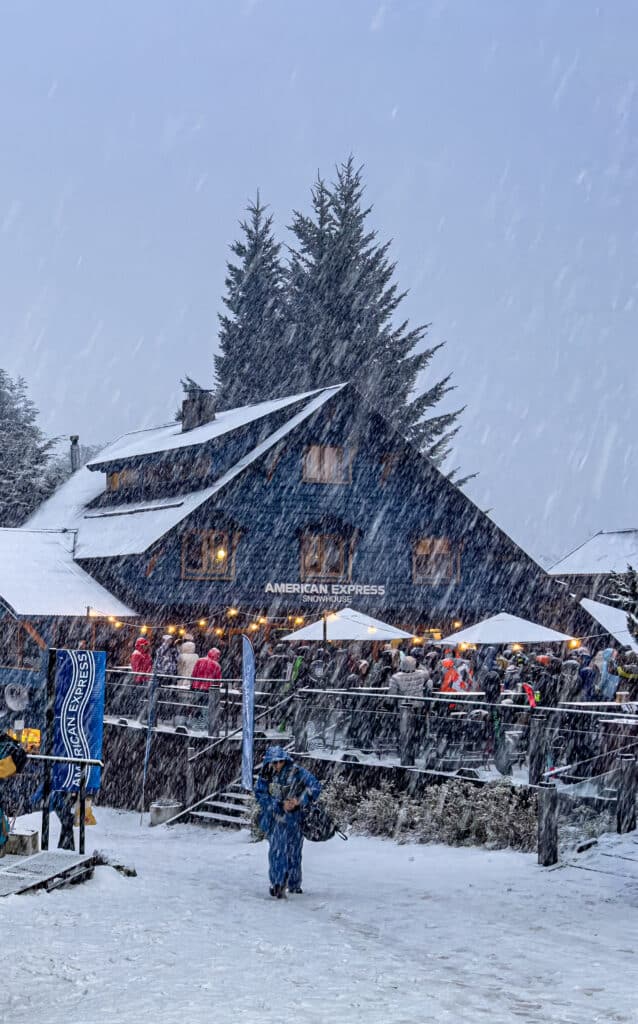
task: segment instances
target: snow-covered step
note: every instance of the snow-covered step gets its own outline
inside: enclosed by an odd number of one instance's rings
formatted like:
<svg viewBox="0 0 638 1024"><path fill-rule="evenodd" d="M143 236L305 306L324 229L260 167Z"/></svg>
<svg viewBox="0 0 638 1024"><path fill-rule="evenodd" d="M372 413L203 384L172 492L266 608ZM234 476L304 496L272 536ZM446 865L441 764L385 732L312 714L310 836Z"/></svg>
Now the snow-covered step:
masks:
<svg viewBox="0 0 638 1024"><path fill-rule="evenodd" d="M252 801L253 797L251 793L249 793L242 789L235 789L229 788L228 790L223 792L221 796L234 800L238 800L246 802Z"/></svg>
<svg viewBox="0 0 638 1024"><path fill-rule="evenodd" d="M206 808L220 808L229 812L235 811L241 814L245 814L248 809L246 805L234 803L227 800L211 799L213 800L207 800L203 806Z"/></svg>
<svg viewBox="0 0 638 1024"><path fill-rule="evenodd" d="M251 823L248 819L237 816L215 812L197 811L192 811L191 814L192 817L208 823L220 822L226 824L231 824L238 827L249 827Z"/></svg>

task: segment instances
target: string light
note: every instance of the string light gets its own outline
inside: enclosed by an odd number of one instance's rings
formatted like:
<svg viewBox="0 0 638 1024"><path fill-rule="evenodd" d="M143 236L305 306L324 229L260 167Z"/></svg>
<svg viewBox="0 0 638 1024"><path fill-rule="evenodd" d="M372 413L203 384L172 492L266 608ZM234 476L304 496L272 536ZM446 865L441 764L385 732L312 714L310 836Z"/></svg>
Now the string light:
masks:
<svg viewBox="0 0 638 1024"><path fill-rule="evenodd" d="M253 622L249 625L249 629L252 631L254 631L258 629L258 624Z"/></svg>
<svg viewBox="0 0 638 1024"><path fill-rule="evenodd" d="M173 625L169 625L167 629L168 634L172 634L171 635L175 633L177 629L177 627Z"/></svg>
<svg viewBox="0 0 638 1024"><path fill-rule="evenodd" d="M571 649L575 649L579 647L580 643L580 641L576 639L570 639L568 643L568 647Z"/></svg>
<svg viewBox="0 0 638 1024"><path fill-rule="evenodd" d="M227 613L229 617L234 617L238 615L238 609L234 607L230 607Z"/></svg>
<svg viewBox="0 0 638 1024"><path fill-rule="evenodd" d="M299 617L295 617L294 621L296 625L300 625L304 623L304 617L303 617L297 616Z"/></svg>
<svg viewBox="0 0 638 1024"><path fill-rule="evenodd" d="M143 635L147 634L148 630L148 626L146 625L142 625L139 630L142 635Z"/></svg>
<svg viewBox="0 0 638 1024"><path fill-rule="evenodd" d="M462 628L462 621L460 620L455 620L453 623L453 628L458 629Z"/></svg>
<svg viewBox="0 0 638 1024"><path fill-rule="evenodd" d="M114 623L116 622L116 618L113 616L108 616L108 620L110 623Z"/></svg>
<svg viewBox="0 0 638 1024"><path fill-rule="evenodd" d="M368 626L366 631L370 634L374 634L377 632L377 628L373 626Z"/></svg>
<svg viewBox="0 0 638 1024"><path fill-rule="evenodd" d="M198 620L198 626L201 628L205 628L207 624L207 620L205 619L202 619Z"/></svg>
<svg viewBox="0 0 638 1024"><path fill-rule="evenodd" d="M183 636L186 634L186 630L185 627L180 627L178 633L179 631L179 635Z"/></svg>
<svg viewBox="0 0 638 1024"><path fill-rule="evenodd" d="M216 627L214 631L216 635L221 636L222 636L224 632L223 628L219 627Z"/></svg>
<svg viewBox="0 0 638 1024"><path fill-rule="evenodd" d="M115 621L115 623L114 624L116 629L118 629L122 628L123 624L123 622L121 621Z"/></svg>
<svg viewBox="0 0 638 1024"><path fill-rule="evenodd" d="M258 619L259 624L263 625L267 624L268 620L266 617L263 616Z"/></svg>

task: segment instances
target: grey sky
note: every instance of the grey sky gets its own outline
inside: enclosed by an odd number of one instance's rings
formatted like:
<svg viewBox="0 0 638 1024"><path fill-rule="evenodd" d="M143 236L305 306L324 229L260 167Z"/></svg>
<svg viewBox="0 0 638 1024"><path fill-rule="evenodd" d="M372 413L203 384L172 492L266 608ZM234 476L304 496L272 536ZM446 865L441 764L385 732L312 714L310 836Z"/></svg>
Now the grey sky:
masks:
<svg viewBox="0 0 638 1024"><path fill-rule="evenodd" d="M0 5L0 366L27 377L45 429L92 442L173 416L182 373L209 381L227 250L246 201L259 186L283 236L293 207L305 208L312 179L352 152L365 167L380 237L393 237L400 284L411 291L404 308L413 321L433 323L429 340L448 342L432 368L437 376L454 370L454 403L467 405L455 461L481 475L468 490L512 536L538 556L559 555L597 529L638 525L636 471L638 364L636 357L638 102L635 76L638 9L632 0L514 3L509 0L374 3L352 0L234 2L141 0L96 4L18 0Z"/></svg>

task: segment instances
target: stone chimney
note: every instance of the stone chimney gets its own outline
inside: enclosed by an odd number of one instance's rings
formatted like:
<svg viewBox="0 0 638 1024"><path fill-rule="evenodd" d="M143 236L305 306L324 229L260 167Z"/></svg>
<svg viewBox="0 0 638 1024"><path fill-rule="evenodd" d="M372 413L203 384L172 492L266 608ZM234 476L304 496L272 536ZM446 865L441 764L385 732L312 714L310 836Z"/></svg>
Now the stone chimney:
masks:
<svg viewBox="0 0 638 1024"><path fill-rule="evenodd" d="M189 382L183 385L186 395L182 403L182 416L181 423L183 433L215 420L215 400L213 391L203 389Z"/></svg>
<svg viewBox="0 0 638 1024"><path fill-rule="evenodd" d="M79 440L79 435L70 435L70 455L71 469L73 473L79 470L81 462Z"/></svg>

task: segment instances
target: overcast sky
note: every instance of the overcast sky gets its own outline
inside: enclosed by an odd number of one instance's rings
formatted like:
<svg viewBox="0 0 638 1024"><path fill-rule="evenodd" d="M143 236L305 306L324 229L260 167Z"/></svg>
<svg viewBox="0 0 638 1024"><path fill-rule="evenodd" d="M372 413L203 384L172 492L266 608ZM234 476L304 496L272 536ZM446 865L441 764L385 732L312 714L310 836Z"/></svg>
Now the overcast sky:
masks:
<svg viewBox="0 0 638 1024"><path fill-rule="evenodd" d="M0 366L27 378L47 431L96 443L133 428L171 419L179 400L181 374L209 383L227 251L247 199L259 188L284 239L291 209L307 207L310 183L352 152L364 166L380 238L392 238L400 285L411 290L404 309L414 322L431 322L430 340L447 342L431 368L436 377L452 371L457 388L452 403L467 405L454 462L481 475L467 490L518 541L538 556L557 557L600 528L637 527L637 443L638 118L637 71L638 5L632 0L514 3L510 0L398 0L381 4L362 0L187 0L113 0L107 3L0 1Z"/></svg>

